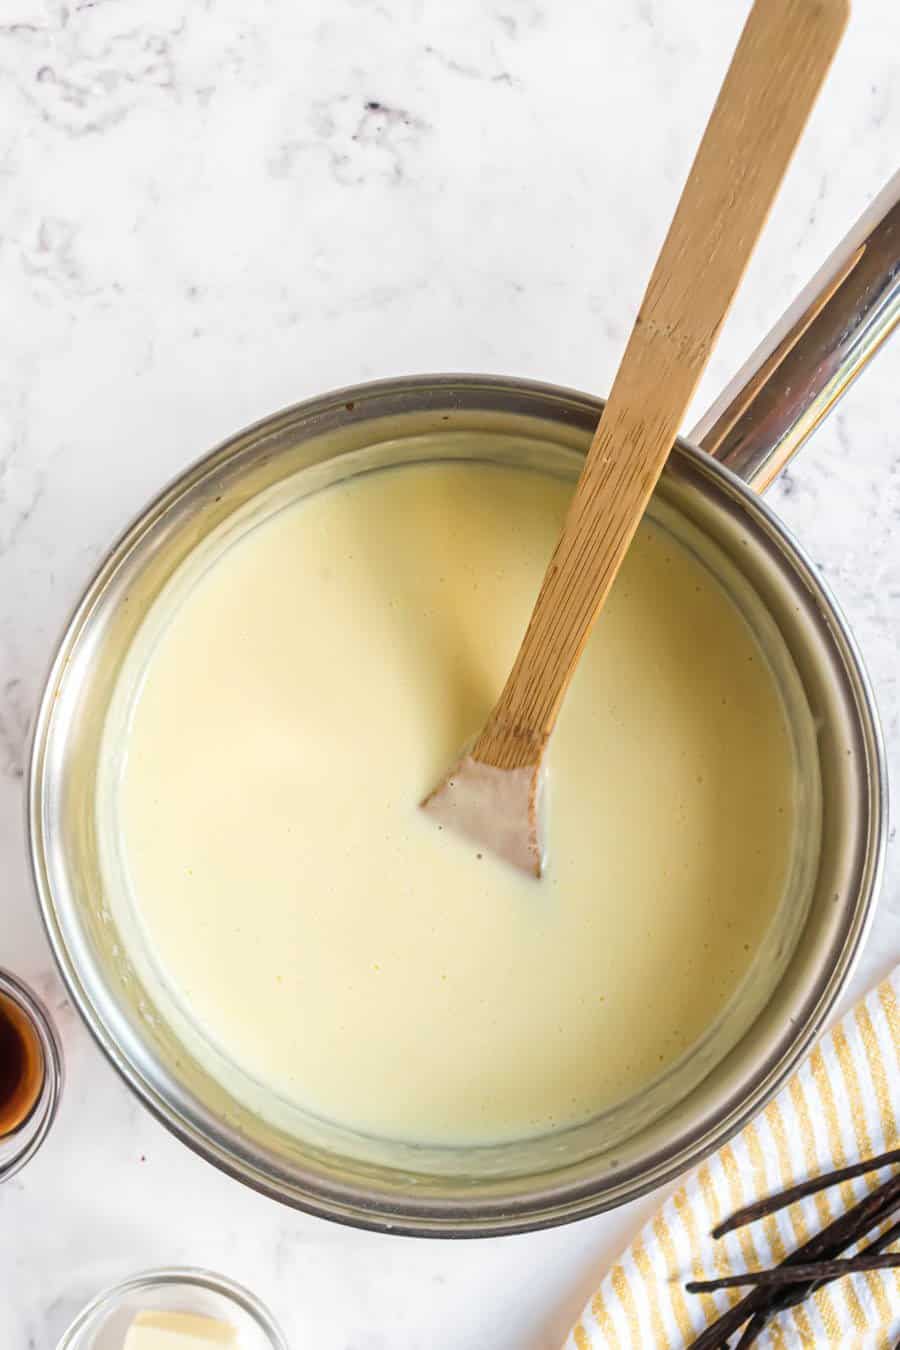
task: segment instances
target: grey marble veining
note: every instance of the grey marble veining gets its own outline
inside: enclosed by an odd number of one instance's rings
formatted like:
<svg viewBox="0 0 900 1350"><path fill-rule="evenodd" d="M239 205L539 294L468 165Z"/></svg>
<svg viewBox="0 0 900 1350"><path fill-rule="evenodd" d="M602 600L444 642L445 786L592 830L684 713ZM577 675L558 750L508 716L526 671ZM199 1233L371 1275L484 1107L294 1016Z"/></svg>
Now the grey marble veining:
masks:
<svg viewBox="0 0 900 1350"><path fill-rule="evenodd" d="M123 1090L66 1003L36 917L25 861L21 803L29 722L54 640L82 585L112 538L157 487L226 433L276 407L329 387L406 371L468 369L522 374L605 392L748 2L628 0L615 4L408 0L5 0L0 10L0 752L1 961L30 979L55 1009L65 1036L69 1074L60 1121L39 1159L0 1192L0 1344L50 1350L70 1315L103 1284L152 1263L203 1263L245 1280L273 1305L296 1345L328 1350L514 1350L556 1347L595 1277L654 1202L551 1233L478 1244L433 1244L350 1233L281 1209L224 1179L177 1144ZM893 171L900 137L900 10L894 0L862 0L696 402L698 414ZM852 622L878 693L895 781L900 773L900 709L896 632L900 618L900 346L883 353L771 493L771 501L811 551ZM853 987L856 992L900 957L900 869L892 842L881 909Z"/></svg>

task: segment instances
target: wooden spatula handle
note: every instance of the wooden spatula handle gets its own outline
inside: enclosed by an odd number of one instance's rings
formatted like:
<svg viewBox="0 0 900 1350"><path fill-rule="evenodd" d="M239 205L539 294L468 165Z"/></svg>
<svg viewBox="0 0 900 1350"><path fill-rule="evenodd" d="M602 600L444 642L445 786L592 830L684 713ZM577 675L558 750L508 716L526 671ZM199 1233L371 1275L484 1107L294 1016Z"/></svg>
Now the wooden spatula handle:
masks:
<svg viewBox="0 0 900 1350"><path fill-rule="evenodd" d="M850 0L756 0L740 39L648 287L519 652L501 697L472 751L473 757L506 769L535 764L552 729L567 685L659 476L847 21Z"/></svg>

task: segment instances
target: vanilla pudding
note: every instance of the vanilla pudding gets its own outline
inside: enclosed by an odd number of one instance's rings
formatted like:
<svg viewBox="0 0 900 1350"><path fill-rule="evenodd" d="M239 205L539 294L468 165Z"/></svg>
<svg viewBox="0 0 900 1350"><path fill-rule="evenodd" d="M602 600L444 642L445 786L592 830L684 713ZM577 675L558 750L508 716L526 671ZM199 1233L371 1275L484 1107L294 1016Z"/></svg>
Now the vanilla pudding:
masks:
<svg viewBox="0 0 900 1350"><path fill-rule="evenodd" d="M546 872L537 882L437 827L417 806L483 722L509 670L571 496L573 484L542 473L470 463L434 463L368 473L280 508L160 597L123 673L107 735L107 795L128 894L153 969L209 1045L282 1099L356 1130L410 1140L452 1144L493 1142L564 1127L611 1108L662 1076L708 1033L740 987L771 930L795 860L798 789L794 747L778 685L746 619L709 569L657 523L642 526L573 680L550 747Z"/></svg>

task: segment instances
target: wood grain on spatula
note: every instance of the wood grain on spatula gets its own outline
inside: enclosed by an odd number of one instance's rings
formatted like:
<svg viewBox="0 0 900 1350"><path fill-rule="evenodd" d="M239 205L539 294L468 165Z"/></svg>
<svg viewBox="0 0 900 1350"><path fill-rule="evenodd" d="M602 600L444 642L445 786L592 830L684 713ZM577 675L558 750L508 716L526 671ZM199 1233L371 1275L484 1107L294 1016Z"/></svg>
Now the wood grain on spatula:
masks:
<svg viewBox="0 0 900 1350"><path fill-rule="evenodd" d="M468 753L423 804L435 816L525 870L540 876L543 853L540 789L541 761L569 681L655 486L844 29L849 11L848 0L756 0L746 23L652 275L514 665L493 712Z"/></svg>

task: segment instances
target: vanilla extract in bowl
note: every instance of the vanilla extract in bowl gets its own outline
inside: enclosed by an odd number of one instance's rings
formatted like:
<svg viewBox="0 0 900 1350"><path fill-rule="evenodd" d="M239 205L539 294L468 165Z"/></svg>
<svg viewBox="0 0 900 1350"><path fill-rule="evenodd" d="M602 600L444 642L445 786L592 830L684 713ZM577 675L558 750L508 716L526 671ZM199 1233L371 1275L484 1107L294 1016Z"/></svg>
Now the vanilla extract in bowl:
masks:
<svg viewBox="0 0 900 1350"><path fill-rule="evenodd" d="M0 1138L5 1138L22 1127L31 1115L40 1097L45 1075L45 1061L38 1033L22 1009L10 996L0 993Z"/></svg>
<svg viewBox="0 0 900 1350"><path fill-rule="evenodd" d="M10 973L0 970L0 1181L10 1178L33 1156L44 1139L54 1118L62 1079L62 1058L56 1032L46 1010L34 995Z"/></svg>

